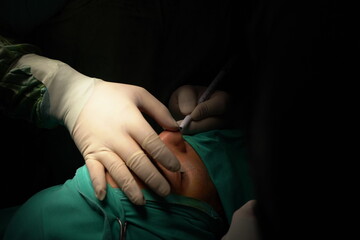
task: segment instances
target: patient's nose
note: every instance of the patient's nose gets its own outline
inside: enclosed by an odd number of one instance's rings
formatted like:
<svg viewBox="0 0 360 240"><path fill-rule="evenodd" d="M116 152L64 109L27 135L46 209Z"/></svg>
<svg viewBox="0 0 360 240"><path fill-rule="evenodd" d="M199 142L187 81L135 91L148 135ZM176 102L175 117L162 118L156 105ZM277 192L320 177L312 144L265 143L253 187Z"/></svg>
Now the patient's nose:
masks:
<svg viewBox="0 0 360 240"><path fill-rule="evenodd" d="M177 131L177 132L168 131L164 131L159 134L161 140L170 148L176 148L176 149L181 151L185 151L185 142L181 133L182 132Z"/></svg>

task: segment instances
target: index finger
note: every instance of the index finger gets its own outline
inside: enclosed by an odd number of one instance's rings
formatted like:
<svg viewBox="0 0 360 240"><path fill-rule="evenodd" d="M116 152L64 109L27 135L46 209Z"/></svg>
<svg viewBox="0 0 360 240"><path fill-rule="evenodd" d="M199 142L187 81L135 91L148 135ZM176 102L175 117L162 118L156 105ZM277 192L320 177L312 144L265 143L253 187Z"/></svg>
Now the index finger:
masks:
<svg viewBox="0 0 360 240"><path fill-rule="evenodd" d="M136 121L134 126L141 126L141 128L137 127L132 127L129 129L129 133L131 136L151 158L157 161L170 171L176 171L180 170L180 164L178 160L175 156L167 147L157 134L147 122L144 118L140 117Z"/></svg>
<svg viewBox="0 0 360 240"><path fill-rule="evenodd" d="M204 119L210 117L225 114L227 111L229 106L230 100L230 99L229 95L225 92L221 91L217 91L207 100L197 105L191 114L191 118L196 121Z"/></svg>

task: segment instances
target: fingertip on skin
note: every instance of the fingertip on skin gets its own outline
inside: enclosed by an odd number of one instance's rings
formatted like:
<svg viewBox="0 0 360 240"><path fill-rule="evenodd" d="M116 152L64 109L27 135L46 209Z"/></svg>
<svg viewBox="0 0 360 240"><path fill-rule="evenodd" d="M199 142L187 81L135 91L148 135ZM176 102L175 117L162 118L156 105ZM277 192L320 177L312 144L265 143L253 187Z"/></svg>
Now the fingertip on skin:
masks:
<svg viewBox="0 0 360 240"><path fill-rule="evenodd" d="M174 128L178 128L179 127L178 123L174 118L173 121Z"/></svg>
<svg viewBox="0 0 360 240"><path fill-rule="evenodd" d="M174 126L168 127L163 127L163 131L177 132L181 130L180 125L181 121L175 121L174 119L175 123Z"/></svg>
<svg viewBox="0 0 360 240"><path fill-rule="evenodd" d="M165 197L170 194L171 188L170 190L170 185L166 183L167 184L163 184L156 189L157 190L157 194L161 196L161 197Z"/></svg>
<svg viewBox="0 0 360 240"><path fill-rule="evenodd" d="M133 204L138 205L145 205L146 202L142 192L136 183L134 184L136 185L131 185L123 186L122 189L128 198Z"/></svg>
<svg viewBox="0 0 360 240"><path fill-rule="evenodd" d="M177 123L176 127L167 128L163 128L164 131L168 131L175 132L180 131L180 127Z"/></svg>
<svg viewBox="0 0 360 240"><path fill-rule="evenodd" d="M179 129L179 125L177 121L173 119L173 123L170 125L163 127L163 130L168 131L178 131Z"/></svg>
<svg viewBox="0 0 360 240"><path fill-rule="evenodd" d="M167 151L169 151L166 157L166 160L161 162L164 167L169 170L173 172L176 172L180 170L181 166L180 162L174 154L169 150Z"/></svg>
<svg viewBox="0 0 360 240"><path fill-rule="evenodd" d="M174 131L179 127L176 121L170 112L165 106L164 109L166 111L162 111L155 113L149 112L148 114L164 129Z"/></svg>
<svg viewBox="0 0 360 240"><path fill-rule="evenodd" d="M137 197L133 197L129 196L128 197L133 204L138 205L145 205L146 203L146 201L143 195Z"/></svg>
<svg viewBox="0 0 360 240"><path fill-rule="evenodd" d="M182 166L181 164L180 167L178 171L176 171L182 173L185 172L185 170Z"/></svg>
<svg viewBox="0 0 360 240"><path fill-rule="evenodd" d="M95 193L96 198L100 200L101 202L106 196L106 184L104 168L102 164L100 162L92 160L87 160L86 163L90 176L91 180Z"/></svg>
<svg viewBox="0 0 360 240"><path fill-rule="evenodd" d="M170 164L169 162L167 169L173 172L177 172L181 170L181 165L177 158L175 158Z"/></svg>
<svg viewBox="0 0 360 240"><path fill-rule="evenodd" d="M144 183L154 192L158 195L162 197L164 197L170 194L171 190L170 184L168 182L165 177L163 177L159 172L158 174L154 173L156 174L152 174L151 173L152 177L145 179L144 178Z"/></svg>
<svg viewBox="0 0 360 240"><path fill-rule="evenodd" d="M165 150L165 153L162 158L158 158L157 161L161 163L161 165L165 167L166 169L170 171L175 172L179 171L179 170L181 166L179 161L173 153L172 153L166 146L162 148Z"/></svg>
<svg viewBox="0 0 360 240"><path fill-rule="evenodd" d="M106 194L106 190L104 189L100 189L95 192L97 193L95 193L97 198L101 201L103 201L105 198Z"/></svg>

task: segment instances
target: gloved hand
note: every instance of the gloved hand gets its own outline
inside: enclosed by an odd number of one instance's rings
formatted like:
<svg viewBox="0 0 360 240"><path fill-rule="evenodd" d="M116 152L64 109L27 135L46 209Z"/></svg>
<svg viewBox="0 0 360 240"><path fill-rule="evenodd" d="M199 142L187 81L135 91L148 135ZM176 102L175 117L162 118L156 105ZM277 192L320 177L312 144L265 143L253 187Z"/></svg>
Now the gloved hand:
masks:
<svg viewBox="0 0 360 240"><path fill-rule="evenodd" d="M215 91L208 100L198 104L198 100L203 92L206 90L206 87L200 86L184 85L175 90L172 94L169 101L169 110L180 125L186 115L190 114L192 119L187 128L183 129L183 134L192 134L209 130L223 128L230 125L229 111L231 110L230 105L230 97L225 91Z"/></svg>
<svg viewBox="0 0 360 240"><path fill-rule="evenodd" d="M223 236L221 240L257 240L261 239L257 223L256 217L254 213L254 207L256 203L256 200L250 200L237 210L234 212L230 226L228 232Z"/></svg>
<svg viewBox="0 0 360 240"><path fill-rule="evenodd" d="M167 148L143 116L141 111L155 119L161 127L171 130L177 130L178 126L165 106L143 88L131 85L107 82L99 79L88 77L76 71L65 63L32 54L28 54L20 58L15 67L30 66L33 75L47 87L47 92L42 104L42 116L46 117L47 126L50 127L60 123L66 126L86 162L96 195L101 200L105 198L106 191L105 168L134 204L145 204L142 192L135 181L131 171L153 190L161 196L169 195L170 187L165 179L154 166L149 159L147 154L158 161L169 170L176 171L180 169L180 165L177 159Z"/></svg>

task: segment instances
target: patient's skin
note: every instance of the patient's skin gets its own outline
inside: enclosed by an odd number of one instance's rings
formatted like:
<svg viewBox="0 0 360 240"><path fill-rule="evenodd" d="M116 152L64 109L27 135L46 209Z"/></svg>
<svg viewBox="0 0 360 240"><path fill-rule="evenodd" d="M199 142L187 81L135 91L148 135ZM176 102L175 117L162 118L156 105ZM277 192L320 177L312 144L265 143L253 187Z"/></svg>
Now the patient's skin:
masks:
<svg viewBox="0 0 360 240"><path fill-rule="evenodd" d="M170 184L172 193L173 193L201 200L211 205L219 214L223 214L222 206L216 189L209 176L206 168L199 156L192 147L183 138L181 132L164 131L158 135L165 144L175 155L180 162L182 167L181 172L172 172L161 166L158 162L153 162L163 174ZM115 188L118 188L115 182L107 172L106 174L107 180L110 185ZM146 188L146 185L142 183L139 179L134 176L137 182L141 188Z"/></svg>

